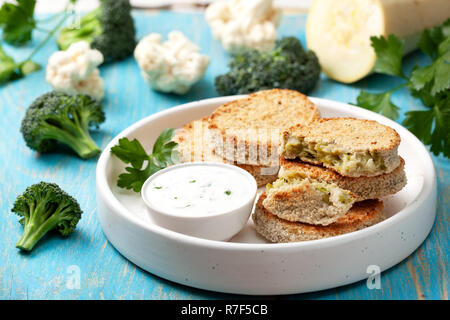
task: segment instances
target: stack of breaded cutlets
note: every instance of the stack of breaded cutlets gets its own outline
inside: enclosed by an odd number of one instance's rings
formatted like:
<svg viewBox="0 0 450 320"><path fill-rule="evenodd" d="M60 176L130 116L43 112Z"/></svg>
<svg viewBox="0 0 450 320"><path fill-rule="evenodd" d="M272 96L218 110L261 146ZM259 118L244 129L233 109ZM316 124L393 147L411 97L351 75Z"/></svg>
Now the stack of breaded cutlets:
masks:
<svg viewBox="0 0 450 320"><path fill-rule="evenodd" d="M397 151L401 139L396 131L375 121L350 118L330 118L317 120L307 125L296 125L283 132L280 150L280 169L277 180L268 186L258 200L253 218L257 231L271 242L287 242L312 240L334 236L358 230L375 224L385 219L383 211L383 202L379 199L400 191L406 184L403 158L399 157Z"/></svg>
<svg viewBox="0 0 450 320"><path fill-rule="evenodd" d="M250 172L256 179L258 185L267 187L258 199L253 217L257 232L272 242L285 242L313 240L355 231L379 222L385 218L381 198L400 191L406 184L403 159L396 154L401 139L395 130L374 121L345 118L321 119L318 108L305 96L295 91L282 89L272 89L258 92L220 106L210 116L189 123L176 133L175 137L182 162L200 161L227 162L238 166Z"/></svg>

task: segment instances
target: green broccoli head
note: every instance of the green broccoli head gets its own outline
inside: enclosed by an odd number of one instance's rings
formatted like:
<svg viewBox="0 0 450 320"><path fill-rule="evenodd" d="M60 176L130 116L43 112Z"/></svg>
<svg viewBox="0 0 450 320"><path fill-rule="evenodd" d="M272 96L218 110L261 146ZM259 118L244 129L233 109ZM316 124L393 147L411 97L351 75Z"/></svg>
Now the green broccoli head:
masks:
<svg viewBox="0 0 450 320"><path fill-rule="evenodd" d="M267 89L278 88L296 90L303 93L308 93L315 87L320 75L320 66L316 55L311 51L305 51L297 38L293 37L286 37L277 41L274 50L267 52L262 52L250 49L234 55L232 60L229 65L229 72L215 78L215 86L218 93L222 95L226 95L245 94Z"/></svg>
<svg viewBox="0 0 450 320"><path fill-rule="evenodd" d="M28 147L39 152L43 153L52 151L58 148L58 143L65 144L75 151L82 159L90 158L98 154L100 150L89 134L89 128L104 122L105 118L102 105L88 95L81 94L75 95L70 95L60 92L52 91L41 96L34 101L27 110L21 125L21 131L24 139Z"/></svg>
<svg viewBox="0 0 450 320"><path fill-rule="evenodd" d="M21 237L17 242L16 247L22 250L31 251L35 245L45 234L51 230L57 230L62 236L67 236L74 232L77 224L81 217L82 212L77 201L54 183L40 182L40 183L29 186L24 193L18 196L13 206L12 211L21 217L20 223L24 226L24 231Z"/></svg>
<svg viewBox="0 0 450 320"><path fill-rule="evenodd" d="M61 50L65 50L73 43L80 41L85 41L90 43L91 47L97 49L103 54L105 61L118 60L125 58L132 54L136 45L134 21L130 14L131 8L128 0L102 0L99 7L81 18L79 23L66 27L61 30L57 40L58 46Z"/></svg>

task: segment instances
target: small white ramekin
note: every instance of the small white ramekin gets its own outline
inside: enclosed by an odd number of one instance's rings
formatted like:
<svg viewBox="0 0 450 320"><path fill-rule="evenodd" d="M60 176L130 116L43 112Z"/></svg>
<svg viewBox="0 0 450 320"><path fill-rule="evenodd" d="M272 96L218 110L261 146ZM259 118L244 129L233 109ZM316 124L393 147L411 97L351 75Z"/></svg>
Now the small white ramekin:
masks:
<svg viewBox="0 0 450 320"><path fill-rule="evenodd" d="M257 191L257 184L253 176L246 171L236 166L228 164L208 162L192 162L171 166L157 172L147 179L142 188L141 193L142 198L146 205L148 212L156 223L162 227L184 234L200 238L212 240L226 241L230 239L235 235L246 225L252 210ZM231 209L227 208L222 208L217 213L205 215L191 216L187 216L180 213L165 211L160 209L156 206L146 197L147 189L155 178L169 171L177 169L181 167L192 167L194 166L214 166L234 171L239 173L243 180L247 180L251 190L249 190L248 195L239 206Z"/></svg>

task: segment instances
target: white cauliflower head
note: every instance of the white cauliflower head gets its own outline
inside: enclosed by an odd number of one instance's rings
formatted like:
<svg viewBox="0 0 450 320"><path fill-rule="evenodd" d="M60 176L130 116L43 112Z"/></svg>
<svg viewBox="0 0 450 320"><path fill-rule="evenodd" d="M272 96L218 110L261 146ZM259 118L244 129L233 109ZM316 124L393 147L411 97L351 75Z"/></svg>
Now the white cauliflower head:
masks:
<svg viewBox="0 0 450 320"><path fill-rule="evenodd" d="M72 44L66 51L58 51L52 54L49 59L46 71L46 80L52 86L54 90L70 94L87 94L100 101L104 95L104 84L97 67L103 62L103 56L100 51L90 48L89 42L81 41Z"/></svg>
<svg viewBox="0 0 450 320"><path fill-rule="evenodd" d="M173 31L169 33L167 42L161 43L162 35L153 33L143 38L135 48L134 55L141 70L144 78L152 88L158 91L184 94L197 82L203 77L209 64L209 57L199 53L200 49L198 46L191 42L179 31Z"/></svg>
<svg viewBox="0 0 450 320"><path fill-rule="evenodd" d="M219 40L227 51L233 52L237 52L245 48L251 48L262 51L271 50L274 46L277 35L276 30L279 23L281 15L281 11L273 7L272 0L230 0L212 3L206 10L205 15L206 19L210 26L214 37Z"/></svg>

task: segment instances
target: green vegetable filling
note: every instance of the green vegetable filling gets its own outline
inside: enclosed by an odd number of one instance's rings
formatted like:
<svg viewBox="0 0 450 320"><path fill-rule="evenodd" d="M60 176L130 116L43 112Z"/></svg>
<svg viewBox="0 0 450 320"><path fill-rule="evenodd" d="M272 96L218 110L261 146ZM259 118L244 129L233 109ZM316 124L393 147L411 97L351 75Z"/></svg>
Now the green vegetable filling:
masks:
<svg viewBox="0 0 450 320"><path fill-rule="evenodd" d="M291 137L287 141L284 148L285 152L288 156L297 157L301 159L309 159L323 163L328 165L340 172L374 173L381 170L382 171L386 169L383 158L378 153L373 152L342 153L334 149L334 146L324 143L307 143L302 139Z"/></svg>
<svg viewBox="0 0 450 320"><path fill-rule="evenodd" d="M305 178L304 176L298 173L297 173L286 176L279 178L271 184L268 184L266 187L267 191L274 189L279 189L285 187L303 183L306 180L313 186L315 190L322 193L322 200L329 205L333 205L334 203L330 198L332 194L337 192L339 193L337 199L342 204L347 204L351 202L352 198L349 192L347 191L325 182L321 182L314 180Z"/></svg>

